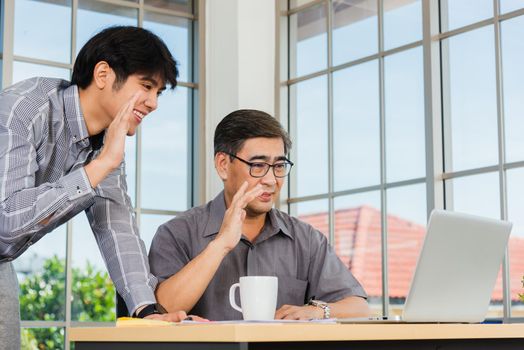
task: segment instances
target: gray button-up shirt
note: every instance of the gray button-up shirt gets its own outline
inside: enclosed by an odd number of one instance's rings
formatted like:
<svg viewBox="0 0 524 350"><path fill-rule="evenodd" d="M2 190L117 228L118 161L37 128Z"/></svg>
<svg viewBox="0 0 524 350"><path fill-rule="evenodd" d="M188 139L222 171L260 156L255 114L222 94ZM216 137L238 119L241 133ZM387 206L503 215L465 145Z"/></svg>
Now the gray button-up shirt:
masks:
<svg viewBox="0 0 524 350"><path fill-rule="evenodd" d="M303 305L311 298L332 302L351 296L367 297L363 288L337 256L324 235L311 226L276 209L272 209L267 216L266 224L254 243L243 237L238 245L225 257L201 298L190 312L214 320L227 320L242 319L241 313L233 309L229 303L229 287L239 281L239 277L250 275L266 275L278 277L278 294L277 307L287 304L294 305ZM218 233L226 210L223 192L204 206L194 208L160 226L154 238L150 249L149 258L152 271L161 282L175 274L205 249Z"/></svg>
<svg viewBox="0 0 524 350"><path fill-rule="evenodd" d="M140 238L126 184L124 162L93 190L83 166L98 155L103 135L90 138L81 110L77 86L58 79L32 78L13 85L0 93L0 262L9 261L19 256L33 243L80 212L86 210L87 216L115 286L132 312L139 305L155 302L153 291L158 281L150 273L144 244ZM46 224L41 222L50 218Z"/></svg>

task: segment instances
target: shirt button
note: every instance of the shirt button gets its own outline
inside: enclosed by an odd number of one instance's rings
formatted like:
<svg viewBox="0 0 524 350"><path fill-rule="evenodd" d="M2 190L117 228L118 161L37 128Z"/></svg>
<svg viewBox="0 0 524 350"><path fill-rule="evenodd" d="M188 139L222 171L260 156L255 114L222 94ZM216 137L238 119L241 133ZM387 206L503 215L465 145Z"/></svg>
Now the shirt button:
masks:
<svg viewBox="0 0 524 350"><path fill-rule="evenodd" d="M32 245L34 243L30 241L27 243L27 245L28 247Z"/></svg>

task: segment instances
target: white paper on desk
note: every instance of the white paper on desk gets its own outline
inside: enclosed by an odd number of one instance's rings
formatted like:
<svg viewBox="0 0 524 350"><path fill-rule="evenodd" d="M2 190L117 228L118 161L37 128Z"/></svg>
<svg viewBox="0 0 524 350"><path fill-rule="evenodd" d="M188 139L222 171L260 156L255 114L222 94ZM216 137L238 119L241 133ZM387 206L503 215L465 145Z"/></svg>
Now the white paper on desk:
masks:
<svg viewBox="0 0 524 350"><path fill-rule="evenodd" d="M185 320L180 323L187 324L273 324L292 323L290 324L297 323L317 323L336 324L337 319L331 318L329 319L323 319L301 320L237 320L215 321L209 321L201 322L199 321Z"/></svg>

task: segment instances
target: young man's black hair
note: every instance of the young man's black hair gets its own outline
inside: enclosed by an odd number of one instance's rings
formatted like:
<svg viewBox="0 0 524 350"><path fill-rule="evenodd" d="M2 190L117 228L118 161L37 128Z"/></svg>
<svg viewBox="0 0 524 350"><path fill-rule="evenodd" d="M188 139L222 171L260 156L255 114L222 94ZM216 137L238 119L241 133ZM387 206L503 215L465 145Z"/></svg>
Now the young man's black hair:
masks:
<svg viewBox="0 0 524 350"><path fill-rule="evenodd" d="M103 30L90 39L83 47L78 54L74 65L71 82L84 90L92 82L94 66L101 61L106 61L116 74L116 89L121 84L126 81L129 76L136 73L157 76L172 88L176 87L178 74L177 63L162 40L157 36L146 29L130 26L115 26Z"/></svg>

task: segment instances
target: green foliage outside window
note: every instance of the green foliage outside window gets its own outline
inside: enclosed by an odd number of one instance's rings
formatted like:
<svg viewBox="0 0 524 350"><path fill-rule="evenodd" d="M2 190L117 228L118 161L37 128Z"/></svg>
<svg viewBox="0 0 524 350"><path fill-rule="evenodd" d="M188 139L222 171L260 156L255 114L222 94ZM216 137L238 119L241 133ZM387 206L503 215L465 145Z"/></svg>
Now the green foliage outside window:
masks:
<svg viewBox="0 0 524 350"><path fill-rule="evenodd" d="M46 320L53 321L65 319L65 261L55 256L45 261L42 272L31 275L20 283L20 308L22 320ZM74 319L80 321L115 321L115 291L107 272L98 271L88 262L86 269L72 268L73 279L72 292L73 297L72 304L72 314ZM64 336L63 329L53 328L23 328L22 333L22 349L64 349Z"/></svg>

